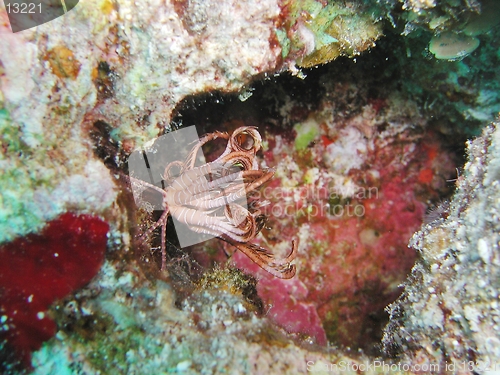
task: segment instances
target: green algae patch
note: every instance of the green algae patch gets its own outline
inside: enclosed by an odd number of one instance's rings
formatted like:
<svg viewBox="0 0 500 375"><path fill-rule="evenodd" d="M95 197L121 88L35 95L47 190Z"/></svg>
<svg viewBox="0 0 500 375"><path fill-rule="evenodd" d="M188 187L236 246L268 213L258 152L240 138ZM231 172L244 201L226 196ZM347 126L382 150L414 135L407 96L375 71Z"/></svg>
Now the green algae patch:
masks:
<svg viewBox="0 0 500 375"><path fill-rule="evenodd" d="M290 52L291 44L290 40L287 35L286 31L281 29L275 29L275 33L282 50L282 58L286 58L289 54Z"/></svg>
<svg viewBox="0 0 500 375"><path fill-rule="evenodd" d="M37 172L30 167L31 161L30 149L25 145L20 136L20 129L13 124L8 113L5 109L0 109L0 144L4 153L0 153L0 189L2 193L0 197L0 243L12 240L18 236L33 230L41 229L44 224L43 213L32 204L34 196L33 190L41 181L37 179Z"/></svg>
<svg viewBox="0 0 500 375"><path fill-rule="evenodd" d="M314 119L309 119L304 122L298 123L293 127L296 133L295 144L295 149L299 151L306 149L311 142L316 139L320 131L319 126Z"/></svg>

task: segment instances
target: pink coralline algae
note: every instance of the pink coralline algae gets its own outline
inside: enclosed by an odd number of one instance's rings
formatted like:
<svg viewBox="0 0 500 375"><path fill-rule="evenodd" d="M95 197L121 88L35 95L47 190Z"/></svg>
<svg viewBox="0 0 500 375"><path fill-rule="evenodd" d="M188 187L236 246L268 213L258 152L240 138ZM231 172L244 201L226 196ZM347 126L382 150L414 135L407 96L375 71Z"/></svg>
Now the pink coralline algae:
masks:
<svg viewBox="0 0 500 375"><path fill-rule="evenodd" d="M56 331L56 325L47 311L53 302L84 286L94 277L102 265L107 242L108 224L99 218L87 215L78 215L67 213L49 223L41 234L32 234L1 246L0 251L0 317L2 324L0 328L0 343L4 351L14 352L16 356L9 361L20 361L29 366L31 351L39 349L42 343L52 337ZM7 353L1 353L4 358Z"/></svg>

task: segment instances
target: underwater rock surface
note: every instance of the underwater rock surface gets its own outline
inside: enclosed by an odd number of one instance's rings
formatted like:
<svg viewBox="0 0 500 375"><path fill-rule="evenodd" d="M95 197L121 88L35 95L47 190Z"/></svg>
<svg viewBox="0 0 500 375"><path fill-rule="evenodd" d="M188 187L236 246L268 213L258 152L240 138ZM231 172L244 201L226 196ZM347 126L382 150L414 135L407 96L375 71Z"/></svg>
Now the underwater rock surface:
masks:
<svg viewBox="0 0 500 375"><path fill-rule="evenodd" d="M496 368L500 355L500 335L499 318L500 312L498 303L500 263L500 133L499 122L484 129L482 136L468 143L468 160L461 175L457 181L457 190L451 202L442 210L446 212L446 218L439 218L428 224L413 236L410 245L419 251L420 259L414 267L401 297L387 309L391 316L383 341L385 352L400 356L404 362L438 364L444 369L447 364L456 363L456 372L481 371Z"/></svg>
<svg viewBox="0 0 500 375"><path fill-rule="evenodd" d="M500 362L497 296L500 148L497 124L486 128L483 136L469 143L469 160L458 177L455 172L460 154L459 141L478 133L497 116L500 106L498 6L494 0L458 2L454 0L253 1L140 1L84 0L68 14L38 27L12 34L5 9L0 9L0 323L0 370L7 374L23 373L16 366L34 350L31 363L34 374L183 373L335 373L342 362L354 373L362 366L382 361L397 366L386 369L367 367L366 373L398 371L398 364L438 364L442 370L451 361ZM270 218L260 243L277 254L286 252L291 239L300 239L296 278L289 281L274 280L236 252L228 265L222 255L227 246L212 242L184 253L168 242L171 260L166 272L158 272L156 243L138 244L137 233L155 219L155 215L136 211L127 182L127 155L156 137L190 123L180 103L190 103L196 112L204 97L233 97L233 110L242 112L213 122L210 115L198 115L200 130L228 131L240 125L260 126L265 141L261 164L278 169L268 188L274 189L265 212ZM276 85L259 99L275 109L263 116L248 106L258 91L253 85L258 79L273 85L275 77L290 73L309 85L317 65L329 63L338 68L320 75L319 83L299 90ZM416 258L415 249L419 257L400 299L389 307L390 319L383 341L384 351L378 354L373 340L382 334L383 307L395 299ZM43 264L61 245L66 251L74 248L71 259L26 275L36 260ZM457 190L449 205L444 203L433 212L407 248L407 242L421 224L426 209L450 193L450 180L457 177ZM45 300L27 309L30 284L54 286L41 292ZM45 248L42 238L55 227L64 239ZM17 276L8 269L26 254ZM370 355L343 347L368 345ZM362 65L360 69L345 70L342 61ZM18 306L27 316L14 319ZM87 221L95 230L84 229ZM216 104L207 111L218 112Z"/></svg>

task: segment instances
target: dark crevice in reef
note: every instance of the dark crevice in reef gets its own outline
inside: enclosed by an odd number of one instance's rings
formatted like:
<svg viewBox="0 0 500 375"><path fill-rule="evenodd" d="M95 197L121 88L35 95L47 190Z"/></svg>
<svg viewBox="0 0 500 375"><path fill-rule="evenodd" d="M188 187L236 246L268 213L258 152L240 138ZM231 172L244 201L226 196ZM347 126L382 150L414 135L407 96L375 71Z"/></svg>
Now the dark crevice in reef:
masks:
<svg viewBox="0 0 500 375"><path fill-rule="evenodd" d="M294 114L298 118L306 118L307 114L315 110L325 92L319 81L323 72L324 68L310 70L305 80L294 77L288 73L253 83L247 91L251 96L243 102L236 94L212 93L187 97L179 104L174 112L172 123L175 127L196 125L199 135L215 130L231 131L231 123L235 127L243 123L248 126L263 126L267 124L274 126L282 130L294 125L280 114L280 110L287 100L295 103ZM221 124L225 124L228 128L221 129Z"/></svg>
<svg viewBox="0 0 500 375"><path fill-rule="evenodd" d="M249 95L248 99L241 101L239 95L216 92L202 94L187 97L179 103L172 117L172 128L195 125L200 135L215 130L230 131L234 128L241 125L265 127L266 131L286 133L296 122L305 120L309 114L317 109L322 98L329 95L335 83L349 84L358 86L358 96L337 104L337 111L347 116L351 108L359 108L370 101L383 100L396 91L403 97L413 100L419 105L419 110L429 119L427 130L435 130L447 146L456 150L456 154L463 157L465 142L481 128L478 122L462 119L455 110L446 105L438 92L429 91L418 82L418 77L421 73L405 54L409 53L408 48L389 29L388 36L378 41L376 48L354 59L341 57L331 63L308 69L302 69L305 79L299 78L288 73L272 76L253 83L242 92L243 96ZM293 104L292 112L282 115L286 104ZM420 49L426 50L423 44Z"/></svg>
<svg viewBox="0 0 500 375"><path fill-rule="evenodd" d="M104 165L109 169L114 172L122 171L124 173L128 173L126 159L127 161L128 156L124 150L120 146L118 142L111 137L111 133L112 129L110 125L103 121L100 120L95 122L89 132L89 136L93 146L94 154L103 161Z"/></svg>
<svg viewBox="0 0 500 375"><path fill-rule="evenodd" d="M396 92L405 100L413 100L418 106L419 110L427 119L425 131L432 132L442 146L455 155L458 169L465 161L465 142L480 128L476 122L458 119L454 110L432 110L428 108L429 102L437 99L420 88L408 89L409 85L419 86L415 81L416 70L404 56L407 48L393 30L388 30L389 36L378 41L376 48L355 59L340 58L328 64L308 69L302 69L305 79L299 78L288 73L274 76L253 83L242 93L251 95L243 102L238 95L216 92L190 96L179 103L172 117L172 129L195 125L199 135L217 130L230 132L239 126L257 126L262 131L283 136L290 140L294 140L295 134L292 128L298 122L306 120L309 115L318 109L321 99L330 96L335 101L335 85L356 85L355 96L344 98L336 104L336 112L345 117L352 115L366 104L381 103ZM380 125L378 129L383 130L384 125Z"/></svg>

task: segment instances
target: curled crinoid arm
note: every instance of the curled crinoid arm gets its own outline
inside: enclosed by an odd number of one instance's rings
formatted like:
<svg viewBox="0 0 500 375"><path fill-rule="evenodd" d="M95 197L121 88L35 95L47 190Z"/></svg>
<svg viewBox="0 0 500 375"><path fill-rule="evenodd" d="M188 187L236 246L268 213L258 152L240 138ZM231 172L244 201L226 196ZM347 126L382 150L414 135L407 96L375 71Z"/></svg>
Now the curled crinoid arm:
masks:
<svg viewBox="0 0 500 375"><path fill-rule="evenodd" d="M185 164L180 161L174 161L170 163L169 163L165 169L163 174L162 179L167 182L167 184L171 182L171 181L176 177L171 174L170 170L175 167L179 168L179 174L180 172L184 166L184 165Z"/></svg>
<svg viewBox="0 0 500 375"><path fill-rule="evenodd" d="M211 141L219 138L229 140L225 150L214 162L221 162L229 153L236 152L240 152L240 154L247 158L251 155L253 157L261 147L262 143L261 137L256 127L240 127L233 132L230 137L227 133L216 131L202 136L192 149L189 154L184 163L183 172L187 170L193 169L196 159L196 155L203 145ZM252 165L254 166L254 162L252 158Z"/></svg>
<svg viewBox="0 0 500 375"><path fill-rule="evenodd" d="M196 161L196 155L203 145L212 140L219 138L229 140L229 135L225 132L214 131L216 132L207 134L201 137L197 143L193 147L183 163L183 167L181 173L187 170L193 169ZM229 152L226 147L226 151L221 156L228 152Z"/></svg>
<svg viewBox="0 0 500 375"><path fill-rule="evenodd" d="M238 151L251 152L255 155L256 152L259 151L262 145L262 139L256 127L251 126L249 127L241 127L235 130L231 135L229 142L231 148Z"/></svg>
<svg viewBox="0 0 500 375"><path fill-rule="evenodd" d="M292 249L290 253L287 257L280 259L276 259L273 254L264 248L251 243L244 243L236 242L224 236L221 236L222 239L234 246L248 257L260 267L277 278L286 279L290 279L295 275L296 271L295 265L290 263L295 259L297 252L297 246L295 241L292 241Z"/></svg>

